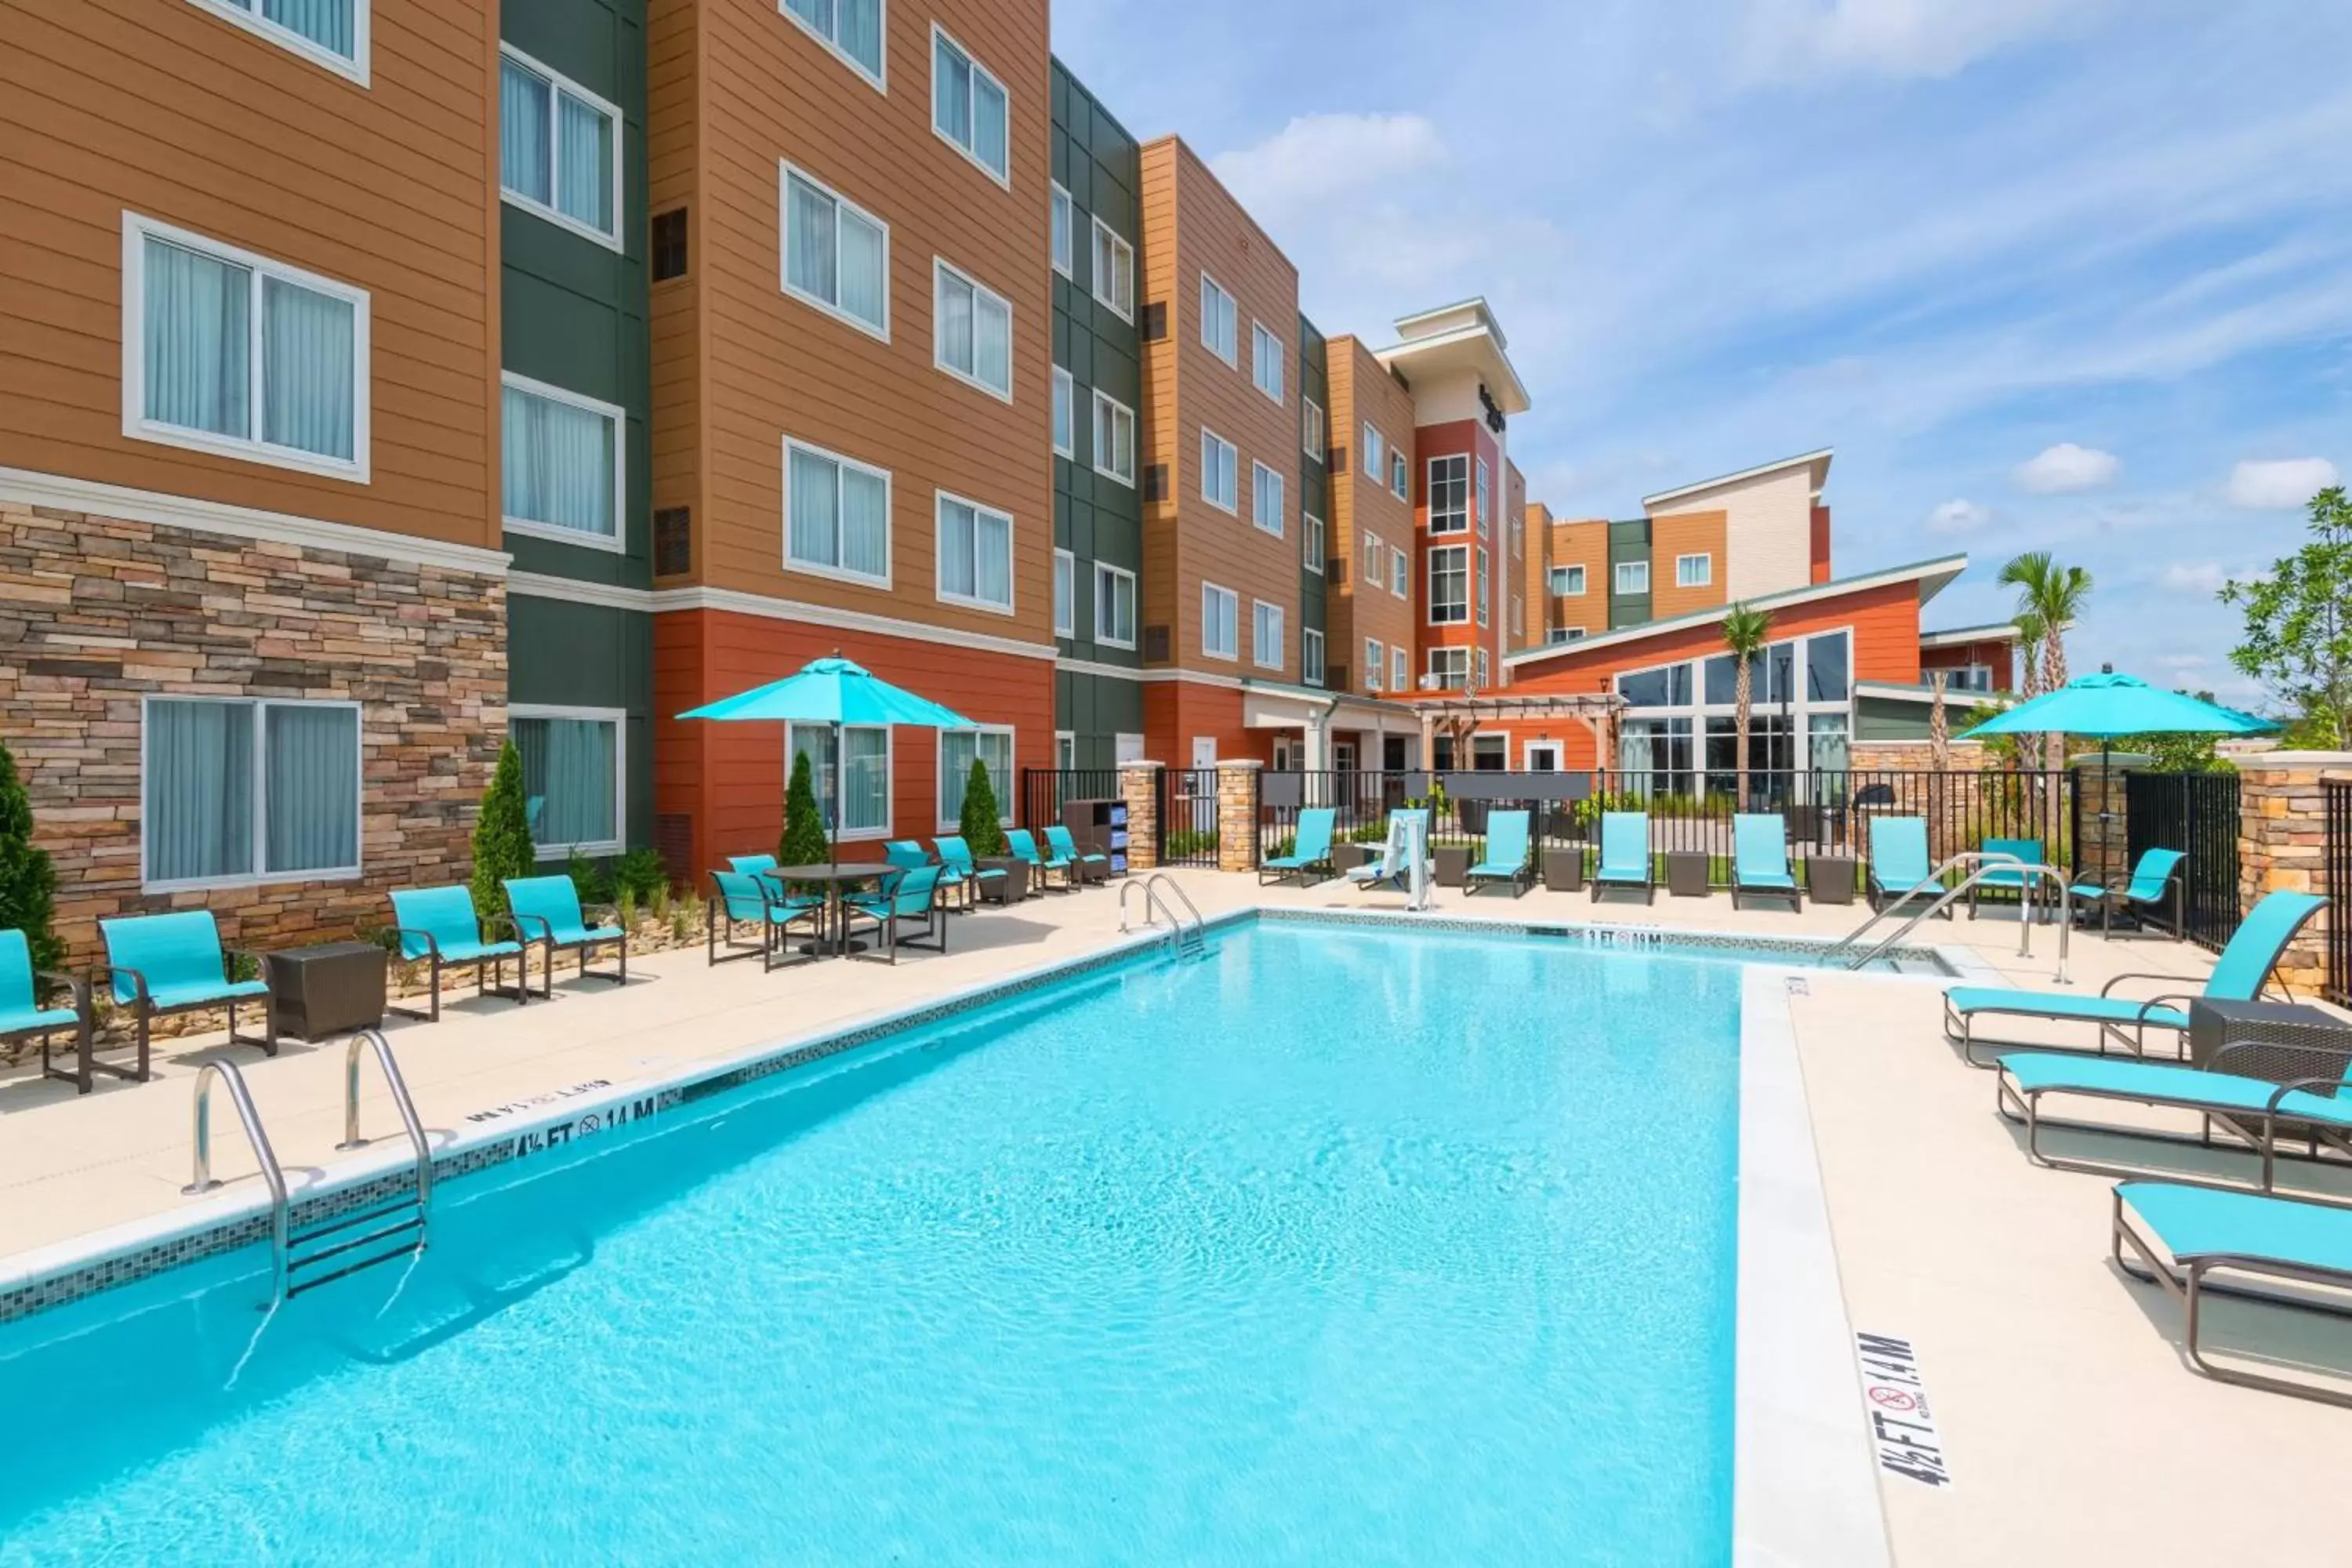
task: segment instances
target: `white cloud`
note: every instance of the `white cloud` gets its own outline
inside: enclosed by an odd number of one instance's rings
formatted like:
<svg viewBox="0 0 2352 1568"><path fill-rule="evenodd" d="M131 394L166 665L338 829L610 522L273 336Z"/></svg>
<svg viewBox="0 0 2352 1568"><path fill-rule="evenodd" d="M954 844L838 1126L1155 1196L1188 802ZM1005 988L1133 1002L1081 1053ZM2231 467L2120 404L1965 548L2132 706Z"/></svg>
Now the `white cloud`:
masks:
<svg viewBox="0 0 2352 1568"><path fill-rule="evenodd" d="M2105 7L2105 0L1749 0L1750 68L1759 76L1784 79L1847 75L1898 79L1948 77L1992 52L2066 28Z"/></svg>
<svg viewBox="0 0 2352 1568"><path fill-rule="evenodd" d="M1449 161L1449 151L1433 120L1413 113L1323 113L1293 118L1278 133L1251 147L1218 154L1209 161L1213 171L1261 222L1270 223L1311 206L1334 203L1366 189L1391 187L1396 181L1440 168Z"/></svg>
<svg viewBox="0 0 2352 1568"><path fill-rule="evenodd" d="M2095 489L2112 482L2121 471L2121 461L2113 454L2067 442L2050 447L2018 468L2014 476L2020 488L2035 494L2073 494Z"/></svg>
<svg viewBox="0 0 2352 1568"><path fill-rule="evenodd" d="M2241 461L2234 465L2226 492L2231 505L2249 510L2300 509L2316 491L2336 484L2339 473L2332 462L2320 457L2268 461Z"/></svg>
<svg viewBox="0 0 2352 1568"><path fill-rule="evenodd" d="M1927 526L1929 532L1940 536L1965 535L1982 531L1990 526L1993 517L1990 510L1964 498L1955 498L1935 508L1928 519Z"/></svg>
<svg viewBox="0 0 2352 1568"><path fill-rule="evenodd" d="M2210 595L2218 592L2225 580L2225 574L2219 563L2211 561L2182 561L2167 565L2159 580L2165 588L2179 592L2199 595Z"/></svg>

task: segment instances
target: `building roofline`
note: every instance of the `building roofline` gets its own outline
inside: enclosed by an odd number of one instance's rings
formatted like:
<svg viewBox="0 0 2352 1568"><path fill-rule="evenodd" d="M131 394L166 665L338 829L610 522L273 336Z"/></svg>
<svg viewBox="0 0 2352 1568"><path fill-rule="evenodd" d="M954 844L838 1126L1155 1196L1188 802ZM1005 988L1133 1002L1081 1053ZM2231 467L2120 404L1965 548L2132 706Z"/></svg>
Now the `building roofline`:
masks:
<svg viewBox="0 0 2352 1568"><path fill-rule="evenodd" d="M1833 447L1826 447L1780 459L1642 497L1642 504L1646 509L1730 484L1803 465L1822 464L1825 481L1827 466L1833 455Z"/></svg>
<svg viewBox="0 0 2352 1568"><path fill-rule="evenodd" d="M1856 680L1853 685L1855 695L1928 705L1933 703L1935 693L1929 685L1913 686L1892 682ZM1964 710L1978 707L1996 707L2005 709L2016 705L2017 700L2012 694L1978 691L1956 691L1948 688L1944 697L1948 710Z"/></svg>
<svg viewBox="0 0 2352 1568"><path fill-rule="evenodd" d="M1969 643L1998 640L2013 642L2021 640L2021 634L2013 622L2000 622L1921 632L1919 641L1922 647L1958 646Z"/></svg>
<svg viewBox="0 0 2352 1568"><path fill-rule="evenodd" d="M1965 553L1930 559L1744 600L1747 606L1762 610L1790 608L1902 582L1917 583L1922 605L1965 570L1969 563ZM1628 645L1664 634L1705 626L1722 620L1735 605L1728 604L1692 614L1593 635L1572 642L1540 645L1504 655L1503 663L1509 667L1544 658L1589 653L1593 647Z"/></svg>
<svg viewBox="0 0 2352 1568"><path fill-rule="evenodd" d="M1503 374L1504 392L1509 400L1503 405L1506 415L1525 414L1532 405L1531 396L1504 348L1499 330L1486 324L1475 324L1453 331L1403 340L1370 352L1374 359L1385 368L1391 368L1391 362L1436 349L1484 340L1492 345L1494 356Z"/></svg>
<svg viewBox="0 0 2352 1568"><path fill-rule="evenodd" d="M1255 216L1217 174L1209 162L1200 154L1180 132L1169 132L1155 137L1138 141L1139 169L1143 153L1164 143L1172 145L1182 157L1189 158L1211 182L1257 237L1292 272L1295 278L1299 274L1297 264ZM1141 223L1140 210L1141 192L1137 192L1139 230Z"/></svg>
<svg viewBox="0 0 2352 1568"><path fill-rule="evenodd" d="M1507 348L1507 341L1485 296L1479 295L1395 318L1392 323L1400 337L1410 341L1409 329L1414 325L1464 310L1475 310L1492 331L1499 347Z"/></svg>

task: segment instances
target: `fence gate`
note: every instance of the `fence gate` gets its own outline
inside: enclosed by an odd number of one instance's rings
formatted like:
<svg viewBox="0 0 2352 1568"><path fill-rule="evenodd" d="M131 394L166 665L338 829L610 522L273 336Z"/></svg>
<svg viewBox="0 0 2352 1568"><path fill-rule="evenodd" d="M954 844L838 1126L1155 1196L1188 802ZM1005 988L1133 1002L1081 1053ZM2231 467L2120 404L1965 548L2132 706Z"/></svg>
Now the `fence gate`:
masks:
<svg viewBox="0 0 2352 1568"><path fill-rule="evenodd" d="M2352 780L2323 780L2325 828L2324 889L2330 901L2327 919L2328 962L2326 992L2331 1001L2352 1006Z"/></svg>
<svg viewBox="0 0 2352 1568"><path fill-rule="evenodd" d="M2148 848L2167 848L2183 851L2185 936L2200 945L2218 952L2235 931L2241 920L2239 879L2240 780L2234 772L2177 773L2134 772L2127 775L2125 788L2129 859L2134 865Z"/></svg>
<svg viewBox="0 0 2352 1568"><path fill-rule="evenodd" d="M1159 863L1163 866L1215 868L1219 865L1218 825L1218 769L1162 768L1160 777L1159 827Z"/></svg>

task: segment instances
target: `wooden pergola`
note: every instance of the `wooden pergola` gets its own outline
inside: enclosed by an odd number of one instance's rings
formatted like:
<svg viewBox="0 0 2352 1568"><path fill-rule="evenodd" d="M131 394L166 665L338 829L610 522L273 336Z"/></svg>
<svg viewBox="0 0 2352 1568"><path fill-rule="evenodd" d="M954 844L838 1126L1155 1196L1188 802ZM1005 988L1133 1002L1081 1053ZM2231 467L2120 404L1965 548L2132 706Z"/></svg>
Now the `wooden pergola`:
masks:
<svg viewBox="0 0 2352 1568"><path fill-rule="evenodd" d="M1627 703L1616 694L1545 695L1481 694L1474 689L1459 695L1413 699L1412 703L1421 721L1423 763L1425 767L1434 767L1436 736L1443 733L1452 742L1456 768L1466 768L1469 740L1483 721L1526 723L1571 720L1584 724L1593 738L1597 766L1605 771L1613 765L1618 718Z"/></svg>

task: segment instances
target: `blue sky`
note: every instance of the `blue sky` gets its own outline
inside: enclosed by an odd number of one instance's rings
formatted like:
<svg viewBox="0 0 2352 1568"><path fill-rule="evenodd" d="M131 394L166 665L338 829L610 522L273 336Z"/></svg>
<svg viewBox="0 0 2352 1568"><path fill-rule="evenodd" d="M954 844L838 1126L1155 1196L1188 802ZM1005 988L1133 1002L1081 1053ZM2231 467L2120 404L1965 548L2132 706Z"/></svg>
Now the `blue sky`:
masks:
<svg viewBox="0 0 2352 1568"><path fill-rule="evenodd" d="M1420 6L1329 0L1055 0L1055 50L1139 137L1177 131L1211 162L1300 267L1305 309L1323 329L1385 339L1396 315L1477 293L1493 302L1536 407L1513 425L1513 451L1535 494L1566 515L1637 515L1641 493L1826 445L1837 449L1830 486L1840 573L1965 549L1972 570L1928 609L1933 625L2005 617L1992 574L2014 552L2045 547L2095 573L2092 611L2069 642L2071 661L2249 697L2225 659L2238 620L2212 589L2295 547L2306 494L2352 466L2352 5L2329 0L1594 0Z"/></svg>

